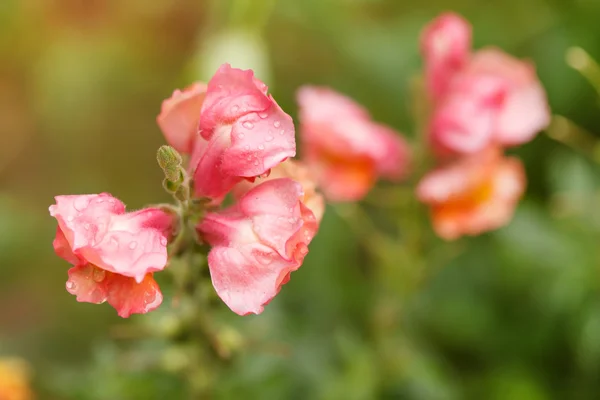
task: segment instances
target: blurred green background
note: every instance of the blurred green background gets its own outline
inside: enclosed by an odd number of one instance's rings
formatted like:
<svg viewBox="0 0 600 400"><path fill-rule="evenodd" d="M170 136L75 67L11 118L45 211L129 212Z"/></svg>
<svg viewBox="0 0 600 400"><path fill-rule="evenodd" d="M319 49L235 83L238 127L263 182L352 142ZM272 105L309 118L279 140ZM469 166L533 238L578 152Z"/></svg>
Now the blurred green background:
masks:
<svg viewBox="0 0 600 400"><path fill-rule="evenodd" d="M57 194L110 192L132 208L169 200L161 187L161 172L155 161L155 151L164 141L155 121L162 99L195 80L208 78L221 62L255 70L285 111L296 117L295 90L304 83L329 85L363 103L376 118L415 138L410 81L420 72L418 38L421 27L442 11L455 10L473 23L475 47L494 44L515 55L534 60L554 111L595 135L600 134L600 111L597 93L563 61L566 49L576 44L600 60L600 0L426 0L415 2L392 0L168 0L0 0L0 355L21 357L31 362L38 399L185 399L183 384L168 373L141 371L144 360L120 357L131 342L111 344L122 321L111 307L78 303L64 289L68 264L54 255L51 243L57 226L46 210ZM329 208L306 261L262 315L240 318L222 305L220 312L253 345L218 379L216 399L508 399L512 400L597 399L600 395L600 202L598 166L541 133L533 142L513 151L525 161L529 182L528 193L508 228L451 244L431 239L423 209L416 217L401 206L386 210L364 206L392 242L380 257L373 254L360 231L350 229L338 209ZM409 239L423 230L427 240ZM157 317L134 316L126 323Z"/></svg>

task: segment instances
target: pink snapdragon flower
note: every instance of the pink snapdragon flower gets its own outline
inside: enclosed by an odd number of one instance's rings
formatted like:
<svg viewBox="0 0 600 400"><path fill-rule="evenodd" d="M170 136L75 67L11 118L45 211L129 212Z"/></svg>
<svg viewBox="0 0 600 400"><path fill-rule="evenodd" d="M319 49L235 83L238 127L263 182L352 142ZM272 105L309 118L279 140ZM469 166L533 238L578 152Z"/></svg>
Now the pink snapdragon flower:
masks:
<svg viewBox="0 0 600 400"><path fill-rule="evenodd" d="M317 190L316 179L307 166L300 161L289 159L272 169L270 174L264 177L258 178L253 182L243 181L236 185L233 190L234 196L238 199L249 190L265 181L282 178L289 178L301 184L304 193L301 199L305 206L309 208L313 213L319 224L325 211L325 202L323 197Z"/></svg>
<svg viewBox="0 0 600 400"><path fill-rule="evenodd" d="M437 156L446 157L476 153L490 146L510 147L531 141L538 132L549 125L550 113L545 92L536 74L535 68L531 63L517 59L497 49L485 48L470 54L471 32L469 24L463 18L449 12L438 17L424 29L421 39L422 52L425 62L425 77L434 108L430 124L430 139Z"/></svg>
<svg viewBox="0 0 600 400"><path fill-rule="evenodd" d="M126 214L123 202L104 192L97 195L81 195L57 196L55 205L49 207L50 214L58 220L58 228L53 244L56 254L72 264L66 286L70 293L76 295L78 301L98 304L106 301L117 310L119 316L126 318L134 313L146 313L158 307L162 301L162 295L158 286L152 276L153 272L162 270L167 264L167 244L172 228L172 217L157 208L148 208Z"/></svg>
<svg viewBox="0 0 600 400"><path fill-rule="evenodd" d="M298 91L297 97L300 108L299 114L303 144L303 159L318 179L318 183L327 198L333 201L353 201L364 197L380 177L396 181L401 179L408 173L409 159L409 149L403 138L396 132L387 126L373 122L365 109L347 97L327 88L305 86Z"/></svg>
<svg viewBox="0 0 600 400"><path fill-rule="evenodd" d="M251 70L241 70L224 63L208 83L207 90L201 109L199 126L200 134L204 141L199 140L192 157L193 163L191 167L194 174L194 196L220 199L239 182L245 179L251 180L264 174L284 160L295 155L296 151L294 124L291 117L282 110L271 96L267 94L267 86L256 78Z"/></svg>
<svg viewBox="0 0 600 400"><path fill-rule="evenodd" d="M473 156L463 158L453 163L431 171L422 179L417 188L417 195L420 200L429 206L434 229L439 236L447 240L455 239L463 235L476 235L504 226L511 220L514 210L525 190L526 180L522 163L517 159L510 157L504 157L498 149L488 149Z"/></svg>
<svg viewBox="0 0 600 400"><path fill-rule="evenodd" d="M444 13L426 26L421 33L421 52L425 61L425 74L427 89L432 99L439 99L445 92L450 81L455 73L462 69L469 59L471 48L471 26L464 18L454 13Z"/></svg>
<svg viewBox="0 0 600 400"><path fill-rule="evenodd" d="M160 113L157 118L157 122L161 129L169 145L181 153L190 154L194 148L194 144L199 135L198 131L199 127L200 112L207 89L206 83L196 82L183 90L175 90L170 98L163 101Z"/></svg>
<svg viewBox="0 0 600 400"><path fill-rule="evenodd" d="M318 229L316 219L313 213L302 201L304 194L301 184L295 182L288 178L281 178L266 181L252 188L239 198L235 205L220 212L208 213L196 228L203 240L212 246L208 256L208 262L212 281L218 295L232 311L240 315L244 315L252 313L259 314L290 278L290 273L299 268L308 252L308 245Z"/></svg>

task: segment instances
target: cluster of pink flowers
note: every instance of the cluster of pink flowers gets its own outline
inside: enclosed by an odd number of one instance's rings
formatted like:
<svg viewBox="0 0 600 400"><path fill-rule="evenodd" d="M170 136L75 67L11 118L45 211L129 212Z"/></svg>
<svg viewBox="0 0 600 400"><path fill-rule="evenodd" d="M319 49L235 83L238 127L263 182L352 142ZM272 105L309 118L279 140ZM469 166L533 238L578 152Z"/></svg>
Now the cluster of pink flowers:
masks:
<svg viewBox="0 0 600 400"><path fill-rule="evenodd" d="M295 131L293 121L267 92L267 86L256 78L250 70L243 71L224 64L207 84L197 82L183 90L177 90L163 102L157 121L168 143L188 159L192 198L206 199L211 208L196 225L199 239L211 246L208 261L213 286L222 300L237 314L260 313L301 265L324 213L325 202L317 187L332 201L356 200L365 195L379 177L401 179L407 171L408 149L402 138L389 128L371 121L367 111L346 97L324 88L304 87L298 93L301 127L304 139L304 162L290 159L296 155ZM154 207L127 214L123 203L107 194L94 195L58 196L50 211L59 224L54 246L56 253L75 266L69 270L67 290L83 302L100 303L108 301L122 317L155 309L162 302L162 295L151 274L168 266L167 246L175 229L177 216ZM234 199L233 205L214 211L228 194Z"/></svg>
<svg viewBox="0 0 600 400"><path fill-rule="evenodd" d="M532 63L516 59L495 48L486 48L471 52L471 26L457 14L447 13L438 17L423 30L421 41L421 49L425 63L425 79L432 108L428 136L431 147L439 163L438 167L423 178L417 189L419 199L430 206L433 225L437 234L446 239L453 239L463 235L474 235L503 226L511 219L515 207L524 192L526 180L522 164L518 159L503 156L503 149L526 143L549 124L550 115L544 90L536 76Z"/></svg>
<svg viewBox="0 0 600 400"><path fill-rule="evenodd" d="M199 240L211 246L208 262L212 283L219 297L237 314L260 313L303 262L309 245L318 230L325 208L325 198L332 202L356 201L364 197L380 178L398 182L409 174L411 161L409 147L398 131L372 120L367 110L346 96L324 87L304 86L297 93L303 160L293 160L296 154L295 127L291 117L283 111L251 70L242 70L223 64L207 84L197 82L165 99L157 121L169 145L187 160L181 181L186 187L185 195L202 201L182 201L181 208L190 203L208 205L195 227ZM471 33L469 24L456 14L444 14L428 25L421 36L427 87L432 106L428 138L439 165L422 179L417 188L418 199L430 206L434 229L442 238L453 239L463 235L475 235L508 223L526 185L521 161L503 155L504 148L526 143L550 122L545 94L532 65L515 59L495 49L470 50ZM152 275L169 264L168 245L180 228L183 211L172 208L148 208L126 214L124 204L108 194L58 196L49 213L59 221L54 246L56 253L72 264L66 289L80 301L95 303L109 302L122 317L153 310L162 303L162 294ZM220 207L227 196L233 201L229 207Z"/></svg>

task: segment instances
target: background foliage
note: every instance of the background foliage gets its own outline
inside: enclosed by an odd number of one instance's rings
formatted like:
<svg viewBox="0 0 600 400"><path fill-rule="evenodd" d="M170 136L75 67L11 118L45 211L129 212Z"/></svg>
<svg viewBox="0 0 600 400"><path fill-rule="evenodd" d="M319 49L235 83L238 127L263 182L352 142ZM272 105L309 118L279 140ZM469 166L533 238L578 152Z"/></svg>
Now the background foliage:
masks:
<svg viewBox="0 0 600 400"><path fill-rule="evenodd" d="M535 60L553 110L596 136L600 133L599 98L586 81L563 61L567 47L578 45L600 60L600 0L505 0L501 2L430 0L411 2L388 0L193 0L152 1L137 0L1 0L0 11L0 354L28 359L35 371L34 388L40 399L179 399L186 391L174 375L142 367L160 365L177 369L178 349L159 359L130 356L125 350L136 342L131 322L166 318L163 311L122 322L111 307L77 303L64 289L67 265L53 253L51 243L56 227L46 210L56 194L109 192L125 201L130 209L167 200L153 155L163 140L155 121L162 101L176 88L210 76L221 62L256 70L284 109L296 117L295 90L304 83L326 84L350 95L369 108L375 118L415 137L411 80L419 73L418 34L424 24L442 11L457 10L473 23L475 47L494 44L513 54ZM261 316L236 317L223 304L220 317L234 326L247 342L247 352L219 377L217 398L296 399L596 399L600 390L600 229L598 165L543 134L516 152L526 161L529 189L511 225L496 232L450 244L431 238L424 211L413 204L382 208L364 205L379 228L391 232L386 248L374 250L367 223L345 217L345 207L329 208L305 263ZM380 206L394 201L384 186L369 198ZM148 341L146 354L151 355L159 341ZM422 231L426 244L409 239ZM219 372L207 364L207 374Z"/></svg>

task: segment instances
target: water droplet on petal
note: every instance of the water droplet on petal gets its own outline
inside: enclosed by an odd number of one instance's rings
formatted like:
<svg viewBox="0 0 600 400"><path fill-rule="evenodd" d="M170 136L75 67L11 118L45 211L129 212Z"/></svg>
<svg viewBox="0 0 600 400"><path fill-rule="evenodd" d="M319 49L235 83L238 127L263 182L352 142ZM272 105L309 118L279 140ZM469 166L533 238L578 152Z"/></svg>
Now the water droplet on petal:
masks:
<svg viewBox="0 0 600 400"><path fill-rule="evenodd" d="M103 269L97 268L93 270L93 280L96 282L101 282L105 279L106 273Z"/></svg>
<svg viewBox="0 0 600 400"><path fill-rule="evenodd" d="M266 135L265 139L268 143L269 142L273 140L274 139L273 136L269 136L271 135L267 136Z"/></svg>
<svg viewBox="0 0 600 400"><path fill-rule="evenodd" d="M67 281L66 284L66 288L69 290L74 290L76 289L76 285L75 283L71 281Z"/></svg>
<svg viewBox="0 0 600 400"><path fill-rule="evenodd" d="M267 253L257 252L255 255L259 263L266 266L267 265L271 264L273 262L273 258L268 254Z"/></svg>
<svg viewBox="0 0 600 400"><path fill-rule="evenodd" d="M268 113L264 112L261 112L258 114L260 118L264 119L268 117Z"/></svg>
<svg viewBox="0 0 600 400"><path fill-rule="evenodd" d="M110 242L113 245L118 247L119 243L117 239L115 237L111 237Z"/></svg>
<svg viewBox="0 0 600 400"><path fill-rule="evenodd" d="M152 305L156 299L156 293L154 292L146 292L144 295L144 304L147 305Z"/></svg>
<svg viewBox="0 0 600 400"><path fill-rule="evenodd" d="M280 133L280 135L284 135L285 134L285 130L281 130Z"/></svg>
<svg viewBox="0 0 600 400"><path fill-rule="evenodd" d="M274 121L273 125L274 125L275 128L279 128L281 124L280 121Z"/></svg>
<svg viewBox="0 0 600 400"><path fill-rule="evenodd" d="M115 199L112 198L108 200L110 202L108 203L114 204L115 203Z"/></svg>
<svg viewBox="0 0 600 400"><path fill-rule="evenodd" d="M86 209L89 205L90 199L87 197L78 197L74 202L73 204L74 208L78 211L82 211Z"/></svg>
<svg viewBox="0 0 600 400"><path fill-rule="evenodd" d="M238 136L239 139L243 139L245 135L243 133L239 133Z"/></svg>
<svg viewBox="0 0 600 400"><path fill-rule="evenodd" d="M105 200L102 198L97 198L96 201L97 203L101 203Z"/></svg>
<svg viewBox="0 0 600 400"><path fill-rule="evenodd" d="M239 109L239 106L235 105L231 107L231 113L237 113Z"/></svg>
<svg viewBox="0 0 600 400"><path fill-rule="evenodd" d="M133 250L134 249L137 247L137 243L136 241L132 241L129 245L129 247L128 245L129 249Z"/></svg>
<svg viewBox="0 0 600 400"><path fill-rule="evenodd" d="M258 146L259 151L260 150L263 150L265 148L264 145L263 146L262 144Z"/></svg>
<svg viewBox="0 0 600 400"><path fill-rule="evenodd" d="M254 161L254 165L257 166L259 165L259 162L258 161Z"/></svg>
<svg viewBox="0 0 600 400"><path fill-rule="evenodd" d="M246 129L251 129L255 126L254 125L253 123L249 121L246 121L242 123L243 127L248 128Z"/></svg>
<svg viewBox="0 0 600 400"><path fill-rule="evenodd" d="M249 150L250 148L251 147L247 145L243 148L246 150Z"/></svg>
<svg viewBox="0 0 600 400"><path fill-rule="evenodd" d="M161 237L160 240L160 244L164 246L166 246L168 242L166 238L165 237Z"/></svg>
<svg viewBox="0 0 600 400"><path fill-rule="evenodd" d="M85 223L84 225L84 229L87 230L91 229L90 228L90 224L89 223Z"/></svg>
<svg viewBox="0 0 600 400"><path fill-rule="evenodd" d="M74 220L74 216L73 215L70 215L67 217L67 221L72 222Z"/></svg>

